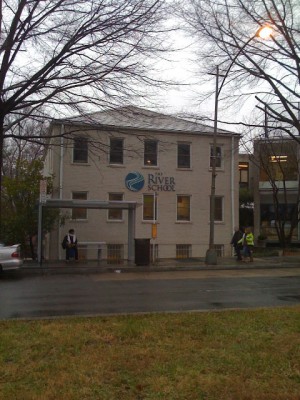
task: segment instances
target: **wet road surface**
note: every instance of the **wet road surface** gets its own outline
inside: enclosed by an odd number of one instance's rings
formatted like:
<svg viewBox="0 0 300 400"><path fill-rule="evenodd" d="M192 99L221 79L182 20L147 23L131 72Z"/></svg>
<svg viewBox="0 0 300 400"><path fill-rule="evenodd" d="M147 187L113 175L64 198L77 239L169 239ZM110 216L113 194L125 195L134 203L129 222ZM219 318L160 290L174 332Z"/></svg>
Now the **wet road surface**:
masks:
<svg viewBox="0 0 300 400"><path fill-rule="evenodd" d="M102 273L91 275L47 275L21 276L16 273L11 274L5 273L0 279L0 319L21 318L42 318L62 316L87 315L104 315L125 313L176 312L218 310L240 308L273 307L300 304L300 268L272 270L226 271L201 271L142 273Z"/></svg>

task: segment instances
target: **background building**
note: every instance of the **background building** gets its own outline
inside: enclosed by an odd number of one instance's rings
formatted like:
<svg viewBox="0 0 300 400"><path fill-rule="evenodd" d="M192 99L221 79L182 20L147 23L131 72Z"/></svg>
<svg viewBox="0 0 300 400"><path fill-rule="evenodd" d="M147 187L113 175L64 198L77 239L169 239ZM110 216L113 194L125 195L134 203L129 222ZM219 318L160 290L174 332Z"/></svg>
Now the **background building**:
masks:
<svg viewBox="0 0 300 400"><path fill-rule="evenodd" d="M156 258L169 258L204 257L208 248L209 230L209 200L210 196L213 134L213 128L182 119L133 107L95 113L87 116L53 121L51 129L53 138L49 147L45 163L45 174L54 174L54 191L53 198L78 201L91 201L136 202L135 238L152 238L154 222L157 229L157 237L151 241L152 251ZM52 259L64 258L60 243L66 231L71 228L75 229L79 241L86 243L82 246L81 257L87 257L88 243L105 242L103 257L113 261L127 259L128 221L125 210L119 209L88 209L84 207L67 210L70 218L64 226L51 233L47 241L46 257ZM228 131L218 130L216 162L217 169L215 209L215 244L219 255L231 254L230 241L234 226L238 224L238 192L239 182L238 155L239 135Z"/></svg>
<svg viewBox="0 0 300 400"><path fill-rule="evenodd" d="M248 226L254 228L254 205L253 196L254 174L254 170L253 155L246 153L240 153L239 156L239 218L240 228L243 229Z"/></svg>
<svg viewBox="0 0 300 400"><path fill-rule="evenodd" d="M298 243L300 238L299 231L299 204L300 198L299 175L299 144L294 140L284 136L272 138L258 139L254 142L253 166L254 170L254 221L256 237L261 234L266 237L269 244L281 242L280 244L284 246L291 242ZM281 230L281 237L277 235Z"/></svg>

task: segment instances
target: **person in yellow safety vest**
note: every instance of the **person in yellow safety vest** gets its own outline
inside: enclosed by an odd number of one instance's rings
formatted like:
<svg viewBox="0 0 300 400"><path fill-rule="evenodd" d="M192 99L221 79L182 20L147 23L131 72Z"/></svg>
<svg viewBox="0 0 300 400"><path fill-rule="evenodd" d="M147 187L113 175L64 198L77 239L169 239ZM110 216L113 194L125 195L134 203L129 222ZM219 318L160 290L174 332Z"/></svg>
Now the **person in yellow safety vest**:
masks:
<svg viewBox="0 0 300 400"><path fill-rule="evenodd" d="M243 252L242 250L243 257L243 261L246 262L247 262L249 257L250 262L253 262L253 254L254 240L254 236L252 232L250 227L246 227L245 230L244 234L242 238L238 243L242 244L243 246Z"/></svg>

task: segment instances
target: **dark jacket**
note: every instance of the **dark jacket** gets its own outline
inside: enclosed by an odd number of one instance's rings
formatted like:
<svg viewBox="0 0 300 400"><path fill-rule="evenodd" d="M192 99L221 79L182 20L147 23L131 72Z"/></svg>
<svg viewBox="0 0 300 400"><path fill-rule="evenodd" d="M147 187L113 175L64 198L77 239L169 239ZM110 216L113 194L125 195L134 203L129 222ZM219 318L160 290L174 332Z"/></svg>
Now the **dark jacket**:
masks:
<svg viewBox="0 0 300 400"><path fill-rule="evenodd" d="M230 243L231 244L235 247L241 244L237 243L243 238L243 232L239 230L235 232ZM242 243L241 245L242 246Z"/></svg>

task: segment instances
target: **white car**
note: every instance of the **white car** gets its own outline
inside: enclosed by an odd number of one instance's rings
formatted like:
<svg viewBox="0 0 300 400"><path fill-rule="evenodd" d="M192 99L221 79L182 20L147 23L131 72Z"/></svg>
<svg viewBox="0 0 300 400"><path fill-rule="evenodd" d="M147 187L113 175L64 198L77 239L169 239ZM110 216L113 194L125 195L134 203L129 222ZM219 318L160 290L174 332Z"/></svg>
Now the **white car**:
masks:
<svg viewBox="0 0 300 400"><path fill-rule="evenodd" d="M17 269L21 267L23 263L23 259L21 255L21 248L20 244L18 244L10 246L6 246L2 243L0 243L0 272L3 271Z"/></svg>

